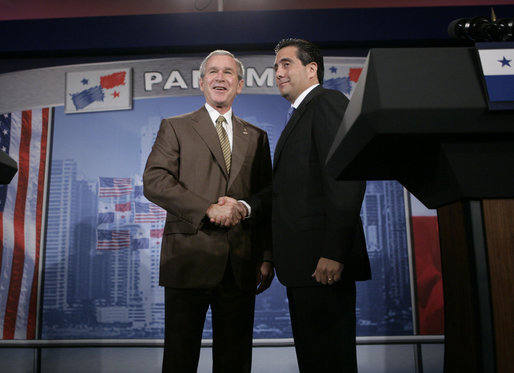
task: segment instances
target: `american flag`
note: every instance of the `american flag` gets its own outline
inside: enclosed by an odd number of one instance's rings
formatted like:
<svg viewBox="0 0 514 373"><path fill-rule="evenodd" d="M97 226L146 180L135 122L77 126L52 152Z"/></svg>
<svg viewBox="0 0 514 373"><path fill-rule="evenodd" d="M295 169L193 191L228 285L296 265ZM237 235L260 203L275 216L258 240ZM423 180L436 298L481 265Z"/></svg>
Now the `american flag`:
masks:
<svg viewBox="0 0 514 373"><path fill-rule="evenodd" d="M99 197L117 197L125 195L130 195L132 192L132 179L130 178L101 177L99 182L100 186L99 191Z"/></svg>
<svg viewBox="0 0 514 373"><path fill-rule="evenodd" d="M47 140L50 110L47 108L0 115L0 148L18 163L18 171L8 186L0 186L0 331L3 339L34 339L36 331L37 299L43 206L45 172L47 153Z"/></svg>
<svg viewBox="0 0 514 373"><path fill-rule="evenodd" d="M158 223L164 221L166 217L166 211L160 207L152 203L136 202L135 205L135 223Z"/></svg>
<svg viewBox="0 0 514 373"><path fill-rule="evenodd" d="M115 230L105 229L97 229L97 250L113 250L126 249L130 248L131 241L130 238L130 231L122 229Z"/></svg>

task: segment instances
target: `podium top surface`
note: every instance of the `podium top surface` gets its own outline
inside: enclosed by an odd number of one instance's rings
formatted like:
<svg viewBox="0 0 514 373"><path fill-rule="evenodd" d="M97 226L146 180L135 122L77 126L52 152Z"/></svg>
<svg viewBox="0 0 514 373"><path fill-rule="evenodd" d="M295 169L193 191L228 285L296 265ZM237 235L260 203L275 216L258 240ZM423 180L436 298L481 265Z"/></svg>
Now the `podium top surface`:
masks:
<svg viewBox="0 0 514 373"><path fill-rule="evenodd" d="M514 177L510 176L513 188L504 180L514 173L514 111L489 111L477 51L473 48L408 48L402 49L371 49L360 78L327 159L327 169L337 179L398 180L427 206L438 206L464 198L514 197ZM505 185L494 187L493 183Z"/></svg>

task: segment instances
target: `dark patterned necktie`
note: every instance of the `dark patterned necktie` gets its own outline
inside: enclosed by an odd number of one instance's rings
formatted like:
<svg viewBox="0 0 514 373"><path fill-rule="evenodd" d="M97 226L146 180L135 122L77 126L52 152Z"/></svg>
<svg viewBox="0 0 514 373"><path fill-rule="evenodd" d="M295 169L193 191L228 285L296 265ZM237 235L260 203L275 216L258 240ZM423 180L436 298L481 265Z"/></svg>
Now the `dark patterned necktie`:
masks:
<svg viewBox="0 0 514 373"><path fill-rule="evenodd" d="M225 122L225 118L220 115L216 121L216 128L220 142L227 169L227 173L230 173L231 161L231 152L230 143L226 132L223 126L223 122Z"/></svg>

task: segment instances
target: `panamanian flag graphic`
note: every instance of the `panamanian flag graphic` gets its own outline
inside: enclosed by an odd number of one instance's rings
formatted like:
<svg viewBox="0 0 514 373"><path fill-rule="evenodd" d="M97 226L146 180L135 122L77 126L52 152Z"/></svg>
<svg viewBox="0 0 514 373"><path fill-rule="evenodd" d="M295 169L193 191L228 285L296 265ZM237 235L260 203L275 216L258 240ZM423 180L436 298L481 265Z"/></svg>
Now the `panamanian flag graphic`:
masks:
<svg viewBox="0 0 514 373"><path fill-rule="evenodd" d="M119 69L117 70L107 70L76 72L66 72L66 89L65 112L71 113L132 109L131 76L131 69Z"/></svg>
<svg viewBox="0 0 514 373"><path fill-rule="evenodd" d="M329 57L324 59L325 66L325 70L323 86L329 89L339 90L349 98L350 98L361 74L363 66L365 62L365 58L353 57L348 57L341 61L341 59L337 60Z"/></svg>
<svg viewBox="0 0 514 373"><path fill-rule="evenodd" d="M510 102L514 103L514 49L480 49L478 50L489 99L491 104L498 103L506 103Z"/></svg>

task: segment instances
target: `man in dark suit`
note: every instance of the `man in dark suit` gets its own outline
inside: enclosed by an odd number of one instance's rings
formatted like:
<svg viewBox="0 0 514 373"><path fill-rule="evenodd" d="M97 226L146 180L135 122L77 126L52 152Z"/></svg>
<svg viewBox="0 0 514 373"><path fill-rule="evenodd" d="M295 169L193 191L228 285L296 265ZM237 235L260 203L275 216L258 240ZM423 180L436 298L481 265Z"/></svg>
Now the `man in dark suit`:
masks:
<svg viewBox="0 0 514 373"><path fill-rule="evenodd" d="M250 372L255 295L269 287L274 274L271 262L270 201L262 191L271 181L271 164L268 139L264 131L233 115L232 103L243 87L243 65L230 52L220 50L210 53L200 66L200 86L207 104L195 112L163 120L145 168L144 177L144 193L147 198L166 210L167 214L161 251L160 284L165 287L165 346L162 372L196 373L199 357L203 327L207 310L211 306L213 333L213 372Z"/></svg>
<svg viewBox="0 0 514 373"><path fill-rule="evenodd" d="M309 42L297 39L286 39L277 44L275 63L276 82L282 96L292 103L290 111L295 109L279 139L274 153L272 213L273 248L274 262L278 278L287 288L292 327L300 372L357 372L356 351L355 280L367 280L371 275L360 214L365 188L365 181L337 181L330 177L324 168L327 155L347 106L348 100L341 92L322 88L324 68L322 55L316 46Z"/></svg>

